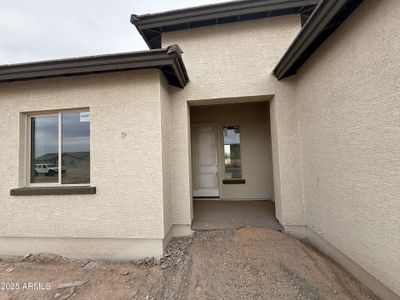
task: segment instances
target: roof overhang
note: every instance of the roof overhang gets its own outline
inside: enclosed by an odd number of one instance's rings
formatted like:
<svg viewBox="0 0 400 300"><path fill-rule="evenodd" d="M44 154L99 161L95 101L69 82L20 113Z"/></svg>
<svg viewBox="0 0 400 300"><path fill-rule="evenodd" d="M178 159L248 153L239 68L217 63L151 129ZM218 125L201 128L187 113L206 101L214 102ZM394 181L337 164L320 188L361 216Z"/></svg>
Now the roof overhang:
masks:
<svg viewBox="0 0 400 300"><path fill-rule="evenodd" d="M308 15L313 10L320 0L243 0L223 3L176 10L159 13L140 15L131 15L131 23L135 25L137 29L144 39L148 46L152 49L161 48L161 33L188 29L206 26L236 22L251 20L270 17L295 14L303 14Z"/></svg>
<svg viewBox="0 0 400 300"><path fill-rule="evenodd" d="M362 0L322 0L307 21L273 71L273 74L280 80L290 76L296 74L298 70L321 45L347 18L362 2Z"/></svg>
<svg viewBox="0 0 400 300"><path fill-rule="evenodd" d="M65 76L74 76L87 74L124 71L140 69L156 68L161 70L170 84L177 87L184 88L189 80L181 55L182 51L176 44L164 49L149 50L145 51L114 54L83 57L53 60L37 62L7 65L0 66L0 82L29 80Z"/></svg>

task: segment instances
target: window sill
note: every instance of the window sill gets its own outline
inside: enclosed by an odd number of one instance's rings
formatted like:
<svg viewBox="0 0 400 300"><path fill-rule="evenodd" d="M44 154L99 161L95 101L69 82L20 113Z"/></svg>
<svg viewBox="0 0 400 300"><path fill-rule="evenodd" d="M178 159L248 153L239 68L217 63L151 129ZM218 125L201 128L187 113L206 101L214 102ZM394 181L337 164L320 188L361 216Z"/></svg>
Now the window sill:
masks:
<svg viewBox="0 0 400 300"><path fill-rule="evenodd" d="M10 196L29 196L50 195L71 195L92 194L96 194L96 187L84 186L61 187L29 187L10 189Z"/></svg>
<svg viewBox="0 0 400 300"><path fill-rule="evenodd" d="M245 184L246 182L246 180L244 179L224 179L223 182L223 184Z"/></svg>

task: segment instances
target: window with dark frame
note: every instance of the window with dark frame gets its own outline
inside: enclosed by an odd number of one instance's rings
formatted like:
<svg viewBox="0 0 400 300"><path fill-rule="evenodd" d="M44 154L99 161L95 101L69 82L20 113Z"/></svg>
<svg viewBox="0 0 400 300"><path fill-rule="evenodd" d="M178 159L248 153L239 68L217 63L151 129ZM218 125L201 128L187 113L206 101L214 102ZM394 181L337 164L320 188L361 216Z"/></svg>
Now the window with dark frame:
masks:
<svg viewBox="0 0 400 300"><path fill-rule="evenodd" d="M30 115L29 120L30 152L29 157L30 169L29 185L53 186L56 185L81 185L90 183L90 113L87 111L68 111L51 114L39 115Z"/></svg>
<svg viewBox="0 0 400 300"><path fill-rule="evenodd" d="M241 179L242 177L241 159L240 146L240 126L228 126L223 128L224 146L224 159L225 175L225 179Z"/></svg>

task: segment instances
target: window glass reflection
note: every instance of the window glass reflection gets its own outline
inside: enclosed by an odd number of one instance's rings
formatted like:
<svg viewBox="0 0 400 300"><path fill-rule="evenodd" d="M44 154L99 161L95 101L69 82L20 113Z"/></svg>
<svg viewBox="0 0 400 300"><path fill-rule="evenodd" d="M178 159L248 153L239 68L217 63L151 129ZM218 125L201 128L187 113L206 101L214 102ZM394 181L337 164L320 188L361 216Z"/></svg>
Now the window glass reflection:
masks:
<svg viewBox="0 0 400 300"><path fill-rule="evenodd" d="M58 183L58 115L52 115L50 116L40 116L31 118L31 173L30 183Z"/></svg>
<svg viewBox="0 0 400 300"><path fill-rule="evenodd" d="M90 183L90 116L89 112L67 112L61 114L61 127L62 133L61 135L62 139L61 143L62 147L62 184L83 184Z"/></svg>
<svg viewBox="0 0 400 300"><path fill-rule="evenodd" d="M225 174L225 178L228 179L242 178L241 162L240 153L240 130L239 126L233 126L231 127L224 127L224 152Z"/></svg>

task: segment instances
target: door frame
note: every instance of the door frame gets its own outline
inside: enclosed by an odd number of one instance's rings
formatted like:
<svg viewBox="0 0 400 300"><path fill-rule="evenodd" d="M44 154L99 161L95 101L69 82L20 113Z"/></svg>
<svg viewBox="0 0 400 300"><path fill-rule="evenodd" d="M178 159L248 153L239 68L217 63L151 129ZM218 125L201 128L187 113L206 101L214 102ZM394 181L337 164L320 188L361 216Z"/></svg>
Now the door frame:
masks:
<svg viewBox="0 0 400 300"><path fill-rule="evenodd" d="M221 163L222 159L221 154L221 143L220 138L221 140L220 131L220 124L218 123L193 123L195 124L190 124L190 128L195 127L216 127L217 131L216 137L217 139L216 143L217 153L217 168L218 172L217 176L218 196L216 197L204 197L205 200L206 199L214 199L218 200L222 199L222 184L221 175L222 170ZM190 176L193 177L193 160L192 129L190 132L190 142L191 168L191 172ZM203 197L194 197L193 193L194 189L192 184L191 192L192 196L192 199L200 199L200 201Z"/></svg>

